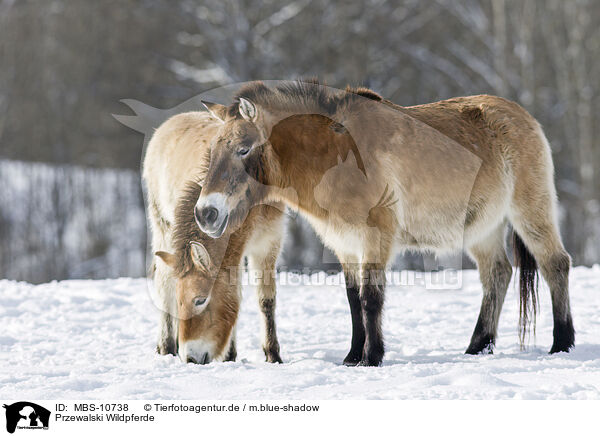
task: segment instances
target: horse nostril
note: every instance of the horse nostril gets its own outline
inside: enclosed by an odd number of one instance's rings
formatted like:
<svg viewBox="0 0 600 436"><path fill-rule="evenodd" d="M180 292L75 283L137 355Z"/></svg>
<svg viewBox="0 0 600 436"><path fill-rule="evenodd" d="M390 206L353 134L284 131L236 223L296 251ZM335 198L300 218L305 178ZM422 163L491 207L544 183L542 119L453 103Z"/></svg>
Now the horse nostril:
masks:
<svg viewBox="0 0 600 436"><path fill-rule="evenodd" d="M201 364L201 365L209 363L210 361L209 352L205 352L197 361L194 357L190 356L187 356L186 361L186 363Z"/></svg>
<svg viewBox="0 0 600 436"><path fill-rule="evenodd" d="M215 223L217 219L219 214L217 209L215 207L209 206L204 208L203 208L201 212L201 218L204 223L208 225L211 225Z"/></svg>

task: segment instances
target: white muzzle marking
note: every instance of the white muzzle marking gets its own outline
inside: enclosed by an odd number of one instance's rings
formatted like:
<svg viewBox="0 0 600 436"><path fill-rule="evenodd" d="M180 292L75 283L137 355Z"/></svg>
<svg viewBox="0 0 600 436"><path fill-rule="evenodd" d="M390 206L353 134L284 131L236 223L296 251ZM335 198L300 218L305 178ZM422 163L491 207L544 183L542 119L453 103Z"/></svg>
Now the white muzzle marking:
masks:
<svg viewBox="0 0 600 436"><path fill-rule="evenodd" d="M179 356L183 363L191 363L206 364L215 359L215 345L212 343L203 339L193 340L179 343Z"/></svg>
<svg viewBox="0 0 600 436"><path fill-rule="evenodd" d="M208 235L212 237L220 237L223 232L229 217L229 209L227 203L227 198L224 194L218 193L212 193L203 198L200 198L196 204L195 209L197 212L197 216L201 217L198 223L201 230ZM202 211L209 208L213 208L217 211L218 216L215 222L211 222L209 223L203 222L202 215Z"/></svg>

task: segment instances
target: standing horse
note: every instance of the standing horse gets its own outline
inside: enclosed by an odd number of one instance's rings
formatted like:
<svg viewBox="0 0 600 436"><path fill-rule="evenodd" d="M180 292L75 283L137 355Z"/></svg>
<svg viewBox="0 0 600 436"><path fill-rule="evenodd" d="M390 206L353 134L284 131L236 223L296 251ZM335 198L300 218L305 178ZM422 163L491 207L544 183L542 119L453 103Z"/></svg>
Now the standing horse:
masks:
<svg viewBox="0 0 600 436"><path fill-rule="evenodd" d="M238 230L218 240L210 238L199 231L194 215L194 207L201 191L198 181L189 182L196 175L200 181L209 156L208 144L211 137L216 133L219 122L205 112L191 112L174 116L161 125L154 134L148 146L143 167L143 175L147 188L147 205L152 234L152 249L161 260L155 262L153 274L162 314L157 351L161 354L179 354L184 362L207 363L213 360L235 360L235 328L241 297L240 263L244 255L248 256L249 270L257 270L257 293L262 316L263 348L268 362L281 362L274 320L276 290L273 278L276 259L280 248L283 220L281 211L271 206L262 205L253 209Z"/></svg>
<svg viewBox="0 0 600 436"><path fill-rule="evenodd" d="M335 251L344 269L353 326L351 348L343 363L350 365L380 365L384 352L381 323L385 283L384 270L394 250L407 248L441 253L465 249L478 265L483 288L483 298L477 323L466 353L474 354L493 350L498 320L512 272L504 247L504 229L509 221L514 230L516 261L521 270L521 340L523 344L531 310L535 318L537 264L550 287L554 320L554 341L550 352L568 351L575 343L568 291L569 256L562 245L557 226L557 204L550 147L538 122L521 107L502 98L484 95L458 98L412 107L399 107L367 89L332 90L316 83L297 81L270 87L257 81L242 88L230 107L206 102L206 108L223 123L212 141L210 165L196 208L200 226L210 237L219 238L225 229L237 228L251 205L280 200L304 214L327 245ZM346 172L337 170L337 177L323 177L340 166L340 154L345 162L350 154L365 177L345 176ZM284 195L293 189L294 196Z"/></svg>

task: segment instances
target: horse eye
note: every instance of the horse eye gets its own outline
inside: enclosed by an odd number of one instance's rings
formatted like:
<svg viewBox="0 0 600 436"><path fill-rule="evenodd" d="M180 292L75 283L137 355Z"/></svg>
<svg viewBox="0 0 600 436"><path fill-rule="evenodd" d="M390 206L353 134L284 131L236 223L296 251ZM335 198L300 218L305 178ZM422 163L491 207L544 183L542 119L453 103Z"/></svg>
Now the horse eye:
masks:
<svg viewBox="0 0 600 436"><path fill-rule="evenodd" d="M249 153L250 149L251 148L242 148L237 151L238 155L243 156L247 155Z"/></svg>
<svg viewBox="0 0 600 436"><path fill-rule="evenodd" d="M199 297L198 297L194 299L194 305L197 306L201 306L206 302L207 298Z"/></svg>

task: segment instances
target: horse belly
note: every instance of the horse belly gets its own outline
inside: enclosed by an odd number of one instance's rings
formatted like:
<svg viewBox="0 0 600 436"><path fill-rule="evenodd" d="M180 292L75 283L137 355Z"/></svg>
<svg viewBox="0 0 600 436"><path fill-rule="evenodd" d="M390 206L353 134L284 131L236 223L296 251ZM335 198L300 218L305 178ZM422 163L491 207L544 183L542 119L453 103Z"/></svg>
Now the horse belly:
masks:
<svg viewBox="0 0 600 436"><path fill-rule="evenodd" d="M337 254L360 259L362 257L364 241L362 231L353 226L342 223L334 223L328 220L323 220L307 215L307 219L317 234L325 245Z"/></svg>
<svg viewBox="0 0 600 436"><path fill-rule="evenodd" d="M505 193L498 192L494 200L490 199L479 206L476 215L470 218L468 210L455 210L450 212L433 208L403 220L403 211L396 211L399 218L399 227L396 233L395 246L397 251L402 251L408 249L423 252L432 252L441 255L464 250L472 245L476 241L480 240L501 225L507 214L509 196Z"/></svg>

